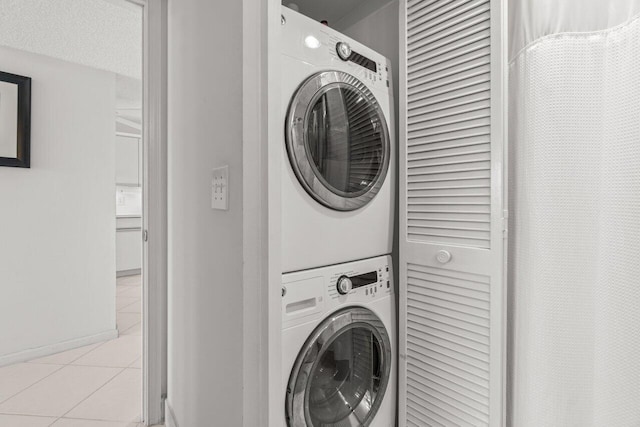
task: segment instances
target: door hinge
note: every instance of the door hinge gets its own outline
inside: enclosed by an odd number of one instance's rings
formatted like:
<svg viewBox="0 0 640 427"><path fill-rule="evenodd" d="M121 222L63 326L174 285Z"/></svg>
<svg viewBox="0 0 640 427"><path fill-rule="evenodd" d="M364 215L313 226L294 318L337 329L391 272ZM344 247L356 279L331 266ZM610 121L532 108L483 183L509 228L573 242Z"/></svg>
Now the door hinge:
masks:
<svg viewBox="0 0 640 427"><path fill-rule="evenodd" d="M143 233L143 241L146 242L148 241L148 230L144 230Z"/></svg>

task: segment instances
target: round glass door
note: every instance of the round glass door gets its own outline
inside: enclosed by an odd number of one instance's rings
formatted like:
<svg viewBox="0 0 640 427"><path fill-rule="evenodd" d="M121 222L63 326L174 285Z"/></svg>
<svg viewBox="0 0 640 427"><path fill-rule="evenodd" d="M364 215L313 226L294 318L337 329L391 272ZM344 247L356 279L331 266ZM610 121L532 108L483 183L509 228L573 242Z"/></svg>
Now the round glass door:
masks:
<svg viewBox="0 0 640 427"><path fill-rule="evenodd" d="M286 136L288 154L295 174L308 193L319 202L333 209L345 211L359 209L375 197L384 181L389 164L390 148L389 134L385 118L375 97L363 83L353 76L342 72L332 71L319 73L311 77L301 85L291 102L288 113Z"/></svg>
<svg viewBox="0 0 640 427"><path fill-rule="evenodd" d="M388 335L381 321L369 310L362 308L349 308L334 314L316 329L301 351L291 375L287 392L287 419L290 427L352 427L369 426L381 404L388 382L391 366L391 351Z"/></svg>

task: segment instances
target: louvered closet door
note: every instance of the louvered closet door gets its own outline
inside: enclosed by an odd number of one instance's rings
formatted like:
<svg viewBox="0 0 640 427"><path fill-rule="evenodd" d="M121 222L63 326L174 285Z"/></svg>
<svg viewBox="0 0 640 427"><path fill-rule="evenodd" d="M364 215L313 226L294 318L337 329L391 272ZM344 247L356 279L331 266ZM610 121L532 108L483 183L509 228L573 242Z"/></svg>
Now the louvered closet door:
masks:
<svg viewBox="0 0 640 427"><path fill-rule="evenodd" d="M400 164L401 168L400 225L400 321L399 412L400 426L504 426L505 362L505 212L505 110L506 79L505 1L491 0L401 0Z"/></svg>

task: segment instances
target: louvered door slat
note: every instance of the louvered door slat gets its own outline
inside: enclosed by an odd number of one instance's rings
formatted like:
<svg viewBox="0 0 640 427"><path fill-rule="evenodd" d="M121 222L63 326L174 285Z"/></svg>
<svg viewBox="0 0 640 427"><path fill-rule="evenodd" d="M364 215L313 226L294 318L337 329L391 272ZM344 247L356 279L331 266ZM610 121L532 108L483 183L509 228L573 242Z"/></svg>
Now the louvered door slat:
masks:
<svg viewBox="0 0 640 427"><path fill-rule="evenodd" d="M452 46L445 46L429 53L430 54L425 56L420 64L415 64L409 75L409 80L416 78L431 72L430 68L434 67L441 64L455 66L455 64L448 64L449 61L454 62L458 59L469 56L474 57L480 56L489 50L490 44L484 39L480 39L464 45L456 43Z"/></svg>
<svg viewBox="0 0 640 427"><path fill-rule="evenodd" d="M418 78L411 79L409 86L412 89L427 89L432 83L447 77L454 76L463 71L472 73L475 69L477 74L489 72L485 67L490 64L485 56L481 56L479 57L453 63L444 64L439 67L427 70L427 72Z"/></svg>
<svg viewBox="0 0 640 427"><path fill-rule="evenodd" d="M505 109L504 2L496 0L401 0L401 24L404 37L401 43L400 146L401 160L400 353L400 426L502 426L504 419L504 301L503 282L504 268L503 209Z"/></svg>
<svg viewBox="0 0 640 427"><path fill-rule="evenodd" d="M422 47L438 41L457 32L464 31L470 28L490 20L490 15L487 7L480 7L467 13L444 22L425 31L420 34L420 38L415 38L411 44L412 52L408 58L410 59L423 52Z"/></svg>
<svg viewBox="0 0 640 427"><path fill-rule="evenodd" d="M434 373L411 369L412 373L416 375L421 381L430 383L442 390L446 388L451 391L449 392L443 391L443 393L456 397L465 402L467 406L475 408L480 411L483 410L482 406L486 407L488 402L485 397L483 397L481 393L477 393L473 391L461 386L455 382L442 377Z"/></svg>
<svg viewBox="0 0 640 427"><path fill-rule="evenodd" d="M479 6L486 4L486 0L453 0L455 1L441 2L442 6L426 12L422 14L417 14L409 16L407 23L408 34L410 38L420 39L426 36L424 32L430 28L434 28L441 24L463 16ZM460 20L454 25L459 25ZM412 39L409 43L411 46Z"/></svg>
<svg viewBox="0 0 640 427"><path fill-rule="evenodd" d="M434 53L438 53L444 51L449 51L452 43L460 42L460 44L464 46L483 39L488 32L490 27L488 21L481 21L476 24L469 27L463 30L453 27L451 34L445 33L436 34L441 37L437 40L416 44L419 48L414 52L409 60L409 65L413 65L422 60L426 60L434 56Z"/></svg>
<svg viewBox="0 0 640 427"><path fill-rule="evenodd" d="M481 93L485 93L490 90L490 86L489 82L485 82L469 86L465 86L460 89L450 91L450 92L437 95L433 95L416 100L407 105L409 114L408 118L413 118L417 116L417 111L426 108L437 108L440 103L457 100Z"/></svg>
<svg viewBox="0 0 640 427"><path fill-rule="evenodd" d="M480 111L486 111L486 109L490 107L490 101L486 95L481 95L474 99L469 99L464 102L457 103L457 105L453 105L441 106L437 109L426 109L421 112L417 112L413 115L409 117L412 127L419 127L421 123L432 123L436 120L451 118L455 119L462 114Z"/></svg>
<svg viewBox="0 0 640 427"><path fill-rule="evenodd" d="M424 63L420 64L420 69L415 71L408 81L408 87L412 88L426 82L432 81L437 79L439 73L446 72L446 74L455 73L458 68L466 69L471 68L488 63L487 56L490 49L486 46L475 50L452 58L448 58L443 61L432 61L431 66Z"/></svg>
<svg viewBox="0 0 640 427"><path fill-rule="evenodd" d="M416 11L427 7L432 4L437 3L441 3L444 1L450 1L448 0L408 0L406 6L407 13L411 13Z"/></svg>

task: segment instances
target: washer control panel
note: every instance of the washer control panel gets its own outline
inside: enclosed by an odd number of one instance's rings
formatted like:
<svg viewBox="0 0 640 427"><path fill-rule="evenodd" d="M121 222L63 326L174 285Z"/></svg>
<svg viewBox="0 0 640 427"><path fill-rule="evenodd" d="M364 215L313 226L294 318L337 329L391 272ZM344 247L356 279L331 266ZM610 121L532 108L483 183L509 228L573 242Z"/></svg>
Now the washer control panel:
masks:
<svg viewBox="0 0 640 427"><path fill-rule="evenodd" d="M345 265L345 269L334 272L329 278L329 282L327 285L329 297L333 299L355 299L359 301L375 298L379 296L381 297L393 292L391 280L392 276L391 267L388 257L382 257L366 262L352 263Z"/></svg>
<svg viewBox="0 0 640 427"><path fill-rule="evenodd" d="M373 258L313 269L283 274L281 291L282 299L282 316L283 328L306 322L313 319L325 316L325 313L345 304L362 304L390 297L394 292L391 255Z"/></svg>

